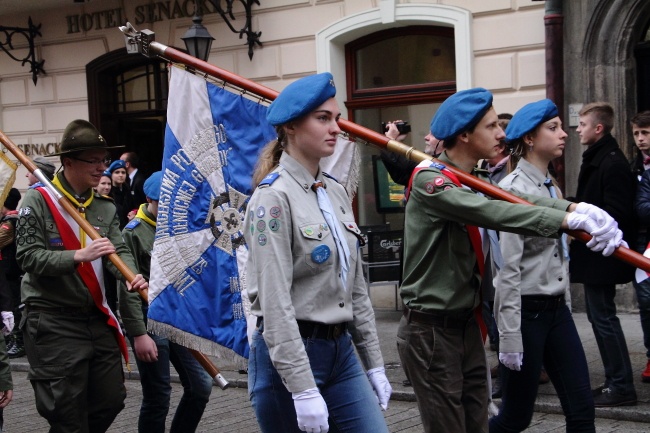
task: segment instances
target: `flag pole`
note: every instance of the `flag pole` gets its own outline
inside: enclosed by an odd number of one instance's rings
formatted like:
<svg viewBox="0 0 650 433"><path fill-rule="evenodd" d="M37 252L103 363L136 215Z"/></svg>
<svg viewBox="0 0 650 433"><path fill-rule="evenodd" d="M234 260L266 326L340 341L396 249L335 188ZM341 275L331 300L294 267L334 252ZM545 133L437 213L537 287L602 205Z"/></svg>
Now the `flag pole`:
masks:
<svg viewBox="0 0 650 433"><path fill-rule="evenodd" d="M65 196L60 193L47 177L43 173L19 147L0 130L0 141L17 159L24 166L56 197L57 201L61 206L75 221L86 234L93 240L97 240L102 238L95 228L85 219ZM208 357L197 351L190 349L191 353L210 375L215 383L222 389L229 388L229 383L221 374L219 370L211 361ZM133 272L119 256L116 252L106 256L116 267L129 283L136 277ZM137 291L143 300L148 301L147 291L141 289Z"/></svg>
<svg viewBox="0 0 650 433"><path fill-rule="evenodd" d="M138 32L128 23L119 29L124 33L128 51L142 54L148 57L159 57L174 62L181 63L194 70L224 81L245 91L271 101L275 99L279 92L225 70L178 50L155 41L155 33L147 29ZM344 119L339 119L338 123L340 128L350 135L351 139L359 138L376 146L404 156L408 159L416 162L420 162L427 159L436 162L440 162L425 153L403 143L390 139L384 135ZM460 182L473 189L493 198L517 204L534 205L529 202L465 172L451 166L446 167L459 178ZM650 259L631 249L621 246L616 249L612 256L629 264L650 273ZM582 230L564 230L571 236L585 243L591 240L592 236Z"/></svg>

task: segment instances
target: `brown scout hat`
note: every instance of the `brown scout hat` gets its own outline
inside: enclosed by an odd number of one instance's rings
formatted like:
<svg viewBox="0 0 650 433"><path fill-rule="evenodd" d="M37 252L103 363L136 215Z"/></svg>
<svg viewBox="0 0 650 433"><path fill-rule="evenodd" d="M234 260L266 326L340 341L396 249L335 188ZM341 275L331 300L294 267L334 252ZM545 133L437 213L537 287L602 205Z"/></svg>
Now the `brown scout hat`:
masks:
<svg viewBox="0 0 650 433"><path fill-rule="evenodd" d="M109 147L104 139L97 129L89 122L80 118L69 123L64 131L59 152L49 156L56 156L88 150L101 149L108 150L125 147L123 146L113 146Z"/></svg>

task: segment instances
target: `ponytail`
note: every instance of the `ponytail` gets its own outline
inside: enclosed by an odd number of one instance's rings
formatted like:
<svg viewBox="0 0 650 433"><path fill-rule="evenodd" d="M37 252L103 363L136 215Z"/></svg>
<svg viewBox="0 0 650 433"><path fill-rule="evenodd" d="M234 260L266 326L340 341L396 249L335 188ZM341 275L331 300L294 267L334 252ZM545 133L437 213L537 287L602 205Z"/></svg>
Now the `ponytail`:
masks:
<svg viewBox="0 0 650 433"><path fill-rule="evenodd" d="M275 128L278 135L277 139L271 141L265 145L261 152L252 177L252 186L254 190L257 186L279 163L281 155L286 144L286 134L281 124Z"/></svg>

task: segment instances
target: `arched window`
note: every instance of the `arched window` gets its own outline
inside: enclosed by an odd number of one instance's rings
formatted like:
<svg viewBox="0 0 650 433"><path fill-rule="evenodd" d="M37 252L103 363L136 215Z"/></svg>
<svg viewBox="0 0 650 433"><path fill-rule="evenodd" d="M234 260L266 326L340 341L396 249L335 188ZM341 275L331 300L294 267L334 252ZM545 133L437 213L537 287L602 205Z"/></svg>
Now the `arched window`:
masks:
<svg viewBox="0 0 650 433"><path fill-rule="evenodd" d="M408 121L413 130L403 142L424 151L424 136L428 134L431 119L441 102L456 91L456 67L454 29L440 26L411 26L395 28L374 33L348 43L345 47L347 78L347 97L345 103L351 120L370 129L381 131L382 122L396 120ZM389 224L391 229L401 230L403 226L398 190L403 190L402 186L394 184L391 179L385 180L386 173L378 160L379 150L373 147L362 147L361 152L361 165L357 206L360 225L369 226Z"/></svg>

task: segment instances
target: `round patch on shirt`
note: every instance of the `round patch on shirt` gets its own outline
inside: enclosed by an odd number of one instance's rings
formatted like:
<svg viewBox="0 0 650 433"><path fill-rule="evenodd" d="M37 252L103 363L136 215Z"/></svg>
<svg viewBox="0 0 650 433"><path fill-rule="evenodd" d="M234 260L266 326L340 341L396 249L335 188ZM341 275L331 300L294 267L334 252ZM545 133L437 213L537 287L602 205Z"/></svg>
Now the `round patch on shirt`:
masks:
<svg viewBox="0 0 650 433"><path fill-rule="evenodd" d="M321 264L328 260L331 254L331 249L326 245L320 245L315 247L311 254L311 257L314 262L318 264Z"/></svg>
<svg viewBox="0 0 650 433"><path fill-rule="evenodd" d="M433 183L429 182L428 181L425 185L425 191L430 194L432 194L433 193L435 189L435 185Z"/></svg>
<svg viewBox="0 0 650 433"><path fill-rule="evenodd" d="M281 211L280 207L276 206L274 206L269 210L271 217L276 218L280 217Z"/></svg>
<svg viewBox="0 0 650 433"><path fill-rule="evenodd" d="M259 220L257 223L257 229L261 232L263 232L266 228L266 222L263 220Z"/></svg>
<svg viewBox="0 0 650 433"><path fill-rule="evenodd" d="M280 227L280 222L276 219L271 219L268 225L270 230L273 231L277 231Z"/></svg>
<svg viewBox="0 0 650 433"><path fill-rule="evenodd" d="M436 186L440 186L444 184L445 183L445 179L442 177L437 177L434 179L434 183Z"/></svg>
<svg viewBox="0 0 650 433"><path fill-rule="evenodd" d="M27 216L31 214L32 210L30 207L24 207L19 210L19 215L22 216Z"/></svg>
<svg viewBox="0 0 650 433"><path fill-rule="evenodd" d="M258 241L259 245L263 246L266 245L267 241L267 236L264 234L260 234L258 237Z"/></svg>
<svg viewBox="0 0 650 433"><path fill-rule="evenodd" d="M263 206L259 206L256 213L258 218L260 218L264 217L265 213L265 208Z"/></svg>
<svg viewBox="0 0 650 433"><path fill-rule="evenodd" d="M304 229L304 233L308 236L311 236L313 233L313 229L311 227L307 227Z"/></svg>
<svg viewBox="0 0 650 433"><path fill-rule="evenodd" d="M445 191L453 188L451 187L453 186L448 185L444 187L443 190Z"/></svg>

